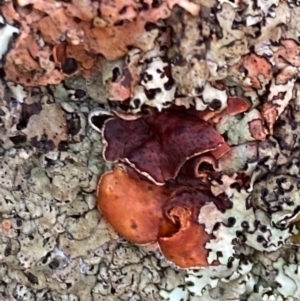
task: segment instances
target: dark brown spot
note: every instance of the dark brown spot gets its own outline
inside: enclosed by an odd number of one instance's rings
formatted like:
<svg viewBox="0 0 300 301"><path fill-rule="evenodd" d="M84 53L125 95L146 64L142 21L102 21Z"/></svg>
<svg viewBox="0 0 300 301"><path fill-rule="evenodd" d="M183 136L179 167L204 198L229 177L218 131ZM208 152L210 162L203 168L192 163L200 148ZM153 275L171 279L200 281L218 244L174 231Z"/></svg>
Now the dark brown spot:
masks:
<svg viewBox="0 0 300 301"><path fill-rule="evenodd" d="M131 222L131 228L133 229L137 229L138 227L135 221L133 219Z"/></svg>

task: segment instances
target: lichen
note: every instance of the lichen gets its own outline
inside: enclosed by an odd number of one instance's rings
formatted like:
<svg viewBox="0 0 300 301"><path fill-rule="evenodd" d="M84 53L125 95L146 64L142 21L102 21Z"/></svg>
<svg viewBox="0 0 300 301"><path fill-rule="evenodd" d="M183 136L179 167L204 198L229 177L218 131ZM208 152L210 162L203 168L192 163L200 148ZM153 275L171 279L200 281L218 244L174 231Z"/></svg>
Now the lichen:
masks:
<svg viewBox="0 0 300 301"><path fill-rule="evenodd" d="M193 301L232 300L297 301L299 292L299 250L300 236L298 183L299 175L299 48L299 1L194 1L177 0L155 1L104 1L76 0L69 2L49 2L37 0L21 0L14 2L7 0L1 5L0 98L0 300L96 301L189 300ZM97 207L97 183L101 175L114 167L101 157L107 146L102 144L101 127L106 117L123 118L128 122L156 111L156 117L173 110L188 120L201 120L218 134L221 142L203 154L184 155L172 176L160 179L159 185L172 191L171 204L164 213L174 226L163 239L171 243L190 226L201 228L207 239L203 243L206 267L198 266L182 269L164 257L163 243L157 239L144 246L132 244L117 234ZM188 133L180 143L173 130L156 140L156 146L145 144L129 131L123 145L137 147L120 160L132 177L128 162L135 168L135 175L147 186L158 184L142 170L151 160L151 156L145 155L141 164L136 168L141 150L173 159L179 148L184 152L203 130L197 128L195 137L189 138L193 127L184 126L182 120L176 123L178 133ZM183 196L200 190L211 197L196 210ZM146 140L166 128L171 116L147 129ZM108 113L100 116L97 124L90 128L88 114L96 108ZM128 216L133 200L127 200L128 212L120 212ZM185 248L183 244L172 249L178 252ZM168 150L162 148L173 138ZM126 131L118 131L120 139ZM157 168L167 161L161 159Z"/></svg>

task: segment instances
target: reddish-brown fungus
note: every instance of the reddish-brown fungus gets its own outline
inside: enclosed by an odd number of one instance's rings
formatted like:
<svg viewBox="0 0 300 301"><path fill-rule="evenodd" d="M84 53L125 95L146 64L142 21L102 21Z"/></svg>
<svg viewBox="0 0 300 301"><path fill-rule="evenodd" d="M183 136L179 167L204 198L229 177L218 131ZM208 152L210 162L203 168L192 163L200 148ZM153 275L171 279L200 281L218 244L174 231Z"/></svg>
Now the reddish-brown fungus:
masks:
<svg viewBox="0 0 300 301"><path fill-rule="evenodd" d="M151 120L147 120L147 122L157 133L159 137L162 153L160 162L163 175L165 180L173 178L177 175L184 162L188 159L209 151L215 150L224 144L224 139L216 130L203 120L183 114L170 112L167 111L160 114Z"/></svg>
<svg viewBox="0 0 300 301"><path fill-rule="evenodd" d="M204 245L212 238L205 231L204 226L198 223L198 217L200 209L203 205L209 202L215 202L219 208L224 208L224 204L219 200L208 193L198 190L194 190L190 191L184 191L177 193L169 199L164 209L166 214L176 227L177 231L168 236L160 237L158 241L162 252L166 258L182 268L189 268L199 266L207 266L209 265L207 261L208 252Z"/></svg>
<svg viewBox="0 0 300 301"><path fill-rule="evenodd" d="M215 157L213 158L219 159L223 156L228 152L230 151L230 147L225 141L220 147L215 150L211 151L211 154Z"/></svg>
<svg viewBox="0 0 300 301"><path fill-rule="evenodd" d="M148 114L141 117L135 120L124 120L117 117L107 120L103 129L103 137L105 146L104 151L104 158L109 161L115 162L119 160L125 161L136 170L141 173L148 176L154 183L162 185L168 180L176 177L180 169L187 160L203 153L216 150L225 143L223 138L216 130L203 120L191 115L166 110L161 113L152 111ZM225 146L217 156L219 157L227 151Z"/></svg>
<svg viewBox="0 0 300 301"><path fill-rule="evenodd" d="M128 175L127 171L123 168L119 166L113 170L106 173L101 177L98 187L98 207L108 221L120 235L135 243L142 244L157 241L160 229L163 224L166 233L173 230L172 223L163 222L164 218L162 209L169 196L169 192L166 188L154 185L146 181L143 181Z"/></svg>
<svg viewBox="0 0 300 301"><path fill-rule="evenodd" d="M233 96L235 97L228 97L227 102L227 111L230 115L234 115L247 111L250 107L250 105L243 99L239 97Z"/></svg>
<svg viewBox="0 0 300 301"><path fill-rule="evenodd" d="M145 179L141 179L137 173L131 169L126 170L125 167L118 166L112 171L108 172L101 177L98 187L98 207L108 221L120 235L135 243L142 244L154 242L158 241L162 252L167 259L173 262L180 267L185 268L196 266L207 266L207 251L205 247L206 242L212 237L205 232L204 226L198 223L198 216L201 207L210 202L214 202L219 210L223 210L229 207L230 205L212 195L209 191L182 187L172 191L163 186L158 186L151 183Z"/></svg>

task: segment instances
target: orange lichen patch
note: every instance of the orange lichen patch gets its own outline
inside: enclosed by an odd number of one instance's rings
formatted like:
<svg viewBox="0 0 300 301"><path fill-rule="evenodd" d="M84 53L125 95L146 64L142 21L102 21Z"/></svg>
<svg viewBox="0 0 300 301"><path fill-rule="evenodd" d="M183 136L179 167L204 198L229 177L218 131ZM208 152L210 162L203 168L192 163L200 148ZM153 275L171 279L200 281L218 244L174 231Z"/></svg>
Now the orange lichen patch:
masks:
<svg viewBox="0 0 300 301"><path fill-rule="evenodd" d="M172 9L174 5L177 5L183 8L187 11L194 16L196 16L199 14L200 10L200 5L189 1L190 0L166 0L167 3L170 8Z"/></svg>
<svg viewBox="0 0 300 301"><path fill-rule="evenodd" d="M21 23L22 28L21 33L16 42L13 49L7 54L4 66L7 79L29 86L34 86L60 83L65 78L59 71L55 69L55 65L51 58L52 52L49 46L40 47L35 36L31 31L29 24L32 21L39 18L39 13L36 11L31 11L26 8L21 8L17 13L14 8L14 7L9 4L4 5L3 9L7 14L12 23L15 20ZM25 18L28 16L32 16L29 18Z"/></svg>
<svg viewBox="0 0 300 301"><path fill-rule="evenodd" d="M11 225L12 227L11 222L9 219L4 219L1 224L2 224L3 229L7 230L11 229Z"/></svg>
<svg viewBox="0 0 300 301"><path fill-rule="evenodd" d="M136 47L144 51L151 50L158 35L158 30L145 31L146 22L156 23L160 19L165 19L172 13L164 1L159 7L153 8L150 2L147 9L138 7L139 4L132 0L125 1L110 1L102 2L87 0L76 0L71 3L66 3L30 0L22 0L17 12L10 3L4 5L2 9L6 14L7 19L12 22L17 21L22 24L21 35L18 39L14 49L10 51L5 67L8 79L28 86L35 85L57 84L62 81L65 77L77 71L77 66L87 77L95 63L96 54L102 54L106 59L113 60L124 56L128 51L129 47ZM73 66L65 65L72 71L66 72L56 69L50 54L63 48L52 49L63 42L68 44L65 47L66 55L65 59L72 58L75 62L68 61ZM130 93L122 88L123 84L117 88L113 83L112 92L123 99ZM64 62L57 56L56 61ZM31 4L30 8L27 4Z"/></svg>
<svg viewBox="0 0 300 301"><path fill-rule="evenodd" d="M108 99L112 100L123 101L128 100L131 96L131 89L124 84L127 80L124 76L124 81L122 78L121 82L110 82L107 86L108 93L107 94Z"/></svg>
<svg viewBox="0 0 300 301"><path fill-rule="evenodd" d="M62 3L51 1L30 0L29 0L18 0L20 6L28 6L26 5L32 4L32 7L37 10L41 11L45 13L50 14L58 8L62 6Z"/></svg>
<svg viewBox="0 0 300 301"><path fill-rule="evenodd" d="M16 11L13 5L13 2L8 2L4 4L6 5L1 6L1 11L3 15L4 15L6 20L9 24L13 24L14 22L14 20L19 20L20 16L19 15Z"/></svg>
<svg viewBox="0 0 300 301"><path fill-rule="evenodd" d="M269 102L263 104L262 114L263 115L264 121L271 135L273 134L273 127L277 119L278 115L277 109L276 106Z"/></svg>
<svg viewBox="0 0 300 301"><path fill-rule="evenodd" d="M16 21L20 21L23 19L28 25L38 21L45 16L44 12L41 11L36 9L32 9L32 7L17 7L17 11L16 12L14 5L13 7L13 2L8 2L6 3L1 8L1 10L6 19L6 20L9 24L13 24L15 20Z"/></svg>
<svg viewBox="0 0 300 301"><path fill-rule="evenodd" d="M102 53L107 59L111 60L119 58L125 55L128 51L128 46L134 46L144 48L151 47L151 42L149 39L149 33L146 33L144 28L147 22L155 22L160 19L165 19L170 15L170 11L164 2L159 8L150 9L146 12L142 12L133 20L122 25L103 27L103 18L100 25L96 23L100 20L99 16L94 18L94 27L91 28L91 20L87 20L87 17L83 17L81 22L77 23L71 15L82 16L77 12L71 10L71 6L60 7L50 14L34 24L35 29L40 31L45 41L54 45L60 42L64 37L68 37L68 33L71 29L77 32L83 31L82 40L84 40L84 49L90 53ZM147 43L144 42L143 35L147 35ZM94 16L94 12L90 12L87 16ZM116 3L118 3L124 7L123 2L119 1ZM102 4L104 11L107 4ZM132 9L130 15L135 16Z"/></svg>
<svg viewBox="0 0 300 301"><path fill-rule="evenodd" d="M248 124L251 135L255 140L263 141L265 140L267 135L268 135L268 130L264 127L262 119L257 119L250 121Z"/></svg>
<svg viewBox="0 0 300 301"><path fill-rule="evenodd" d="M99 27L95 27L91 28L89 23L82 24L82 28L85 33L85 48L88 52L99 53L103 54L107 60L113 60L124 56L128 51L128 46L134 46L140 48L144 51L146 51L152 48L156 35L150 38L149 33L145 32L145 26L147 22L155 22L159 19L164 19L169 16L170 12L167 8L163 9L161 7L158 9L153 9L145 15L141 13L136 20L119 26ZM145 36L147 41L145 43Z"/></svg>
<svg viewBox="0 0 300 301"><path fill-rule="evenodd" d="M44 17L44 13L40 11L36 10L32 10L31 12L25 14L27 15L24 15L24 18L27 23L27 24L31 24L35 22L37 22L43 18Z"/></svg>
<svg viewBox="0 0 300 301"><path fill-rule="evenodd" d="M127 172L121 167L116 167L113 171L108 172L101 177L98 187L98 207L109 223L113 226L115 230L127 239L135 243L143 244L156 241L162 224L163 226L163 232L168 232L170 228L173 229L172 225L164 222L163 210L162 209L169 195L169 191L164 188L152 184L129 176Z"/></svg>
<svg viewBox="0 0 300 301"><path fill-rule="evenodd" d="M7 79L11 80L24 85L31 86L54 84L59 83L66 77L58 71L60 70L55 69L55 65L51 58L52 53L49 47L47 46L40 48L30 31L29 27L22 21L22 26L23 28L21 34L17 40L15 46L7 55L4 67Z"/></svg>
<svg viewBox="0 0 300 301"><path fill-rule="evenodd" d="M26 8L21 9L21 15L17 14L10 6L6 8L14 18L20 22L22 26L21 34L17 40L14 48L8 53L4 67L8 79L28 86L33 86L53 84L58 84L67 76L74 73L79 69L86 73L95 66L96 55L92 54L88 54L80 43L83 43L83 30L70 18L64 14L64 9L56 5L51 9L44 8L52 15L43 18L34 23L34 27L41 30L40 32L45 40L53 44L57 44L52 49L51 45L47 46L42 46L37 42L37 38L31 29L28 24L28 17L31 23L38 19L41 11L33 10L26 15ZM66 38L66 41L61 43L60 38ZM70 60L74 58L75 62ZM52 58L53 53L54 62Z"/></svg>
<svg viewBox="0 0 300 301"><path fill-rule="evenodd" d="M107 83L106 87L107 95L108 99L113 100L124 101L129 99L133 94L133 89L137 82L137 73L134 66L124 68L122 77L117 81L113 82L109 80Z"/></svg>
<svg viewBox="0 0 300 301"><path fill-rule="evenodd" d="M95 64L97 59L95 55L89 54L83 49L82 45L67 45L66 49L66 53L67 57L74 58L80 65L82 69L88 70L92 69Z"/></svg>
<svg viewBox="0 0 300 301"><path fill-rule="evenodd" d="M282 46L274 53L274 59L277 68L281 69L289 65L291 65L295 67L300 67L300 44L299 44L295 41L291 39L286 39L288 40L282 40L280 41Z"/></svg>
<svg viewBox="0 0 300 301"><path fill-rule="evenodd" d="M234 96L232 97L228 97L227 102L227 111L230 115L234 115L247 111L250 107L250 106L247 101L239 97Z"/></svg>
<svg viewBox="0 0 300 301"><path fill-rule="evenodd" d="M288 83L288 81L292 79L297 77L298 75L298 68L297 68L293 66L288 66L281 70L282 71L278 74L277 75L275 81L277 86L278 85L284 85Z"/></svg>
<svg viewBox="0 0 300 301"><path fill-rule="evenodd" d="M161 237L158 241L162 252L166 258L182 268L187 268L199 266L208 266L207 258L208 252L205 248L205 245L211 237L204 231L204 226L198 224L197 219L199 212L199 208L203 205L204 201L207 197L199 191L192 192L184 192L171 198L166 206L165 211L167 215L170 219L179 229L168 237Z"/></svg>
<svg viewBox="0 0 300 301"><path fill-rule="evenodd" d="M39 66L34 64L34 62L29 60L28 53L24 53L19 53L16 55L20 60L20 64L15 64L13 57L6 58L5 69L7 79L21 84L27 86L34 86L54 84L58 84L64 79L64 75L59 72L58 70L54 70L50 73L44 75L44 71ZM23 62L28 69L20 72L21 67L22 68ZM31 69L34 76L30 74Z"/></svg>
<svg viewBox="0 0 300 301"><path fill-rule="evenodd" d="M66 46L67 46L66 42L62 42L62 43L55 45L52 50L53 54L54 61L56 65L60 68L61 68L67 57L66 52Z"/></svg>
<svg viewBox="0 0 300 301"><path fill-rule="evenodd" d="M65 41L53 47L53 54L54 60L57 66L62 69L66 63L67 59L73 58L79 66L77 67L80 69L91 70L96 63L97 59L96 55L91 55L86 52L81 45L71 45L69 44ZM74 68L74 72L76 72L78 68Z"/></svg>
<svg viewBox="0 0 300 301"><path fill-rule="evenodd" d="M112 1L101 1L100 6L101 17L105 22L108 25L113 25L118 22L126 20L128 21L132 21L137 17L138 13L138 9L137 2L133 0L116 0Z"/></svg>
<svg viewBox="0 0 300 301"><path fill-rule="evenodd" d="M265 58L259 56L253 53L252 53L243 57L242 61L242 65L247 69L248 73L248 77L250 78L252 86L257 89L261 89L261 83L259 79L260 76L262 76L266 79L271 80L273 76L272 73L272 66L270 62Z"/></svg>
<svg viewBox="0 0 300 301"><path fill-rule="evenodd" d="M75 22L74 19L66 15L64 8L61 7L49 15L45 17L33 25L34 29L39 31L45 42L49 43L53 45L60 43L65 37L69 29L80 31L81 30L80 25Z"/></svg>
<svg viewBox="0 0 300 301"><path fill-rule="evenodd" d="M253 89L261 89L263 84L267 79L267 81L271 80L273 76L272 71L272 66L270 62L265 58L257 55L253 53L243 56L242 58L236 65L231 68L231 73L241 81L243 85L244 90L249 90L249 88Z"/></svg>
<svg viewBox="0 0 300 301"><path fill-rule="evenodd" d="M123 101L127 100L131 97L133 96L134 87L136 86L138 79L138 75L136 66L132 65L129 65L124 68L122 77L116 82L114 82L108 81L106 86L107 94L108 99L113 100Z"/></svg>
<svg viewBox="0 0 300 301"><path fill-rule="evenodd" d="M95 53L100 53L104 55L108 60L113 60L121 57L127 53L127 46L130 41L134 42L137 37L142 33L142 30L138 28L135 31L135 27L132 23L128 23L123 26L104 28L99 27L95 27L91 29L89 25L86 24L83 28L85 32L85 48L87 51L91 51Z"/></svg>
<svg viewBox="0 0 300 301"><path fill-rule="evenodd" d="M68 16L77 18L83 21L90 21L97 16L99 7L99 3L98 1L84 0L72 0L72 4L68 3L63 3L63 7L65 8L65 12Z"/></svg>

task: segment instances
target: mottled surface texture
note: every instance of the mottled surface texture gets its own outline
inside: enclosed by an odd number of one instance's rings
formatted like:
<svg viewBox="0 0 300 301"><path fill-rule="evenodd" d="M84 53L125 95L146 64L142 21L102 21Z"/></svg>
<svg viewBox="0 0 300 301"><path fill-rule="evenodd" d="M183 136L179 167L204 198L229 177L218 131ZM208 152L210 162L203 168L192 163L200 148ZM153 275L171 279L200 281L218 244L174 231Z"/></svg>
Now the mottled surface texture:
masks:
<svg viewBox="0 0 300 301"><path fill-rule="evenodd" d="M212 0L82 0L60 1L26 0L3 0L0 6L0 300L17 301L294 301L300 300L300 82L300 2L296 0L252 0L234 1ZM129 176L111 175L116 163L122 163ZM97 200L97 184L104 173L100 186ZM148 236L139 234L141 228Z"/></svg>

